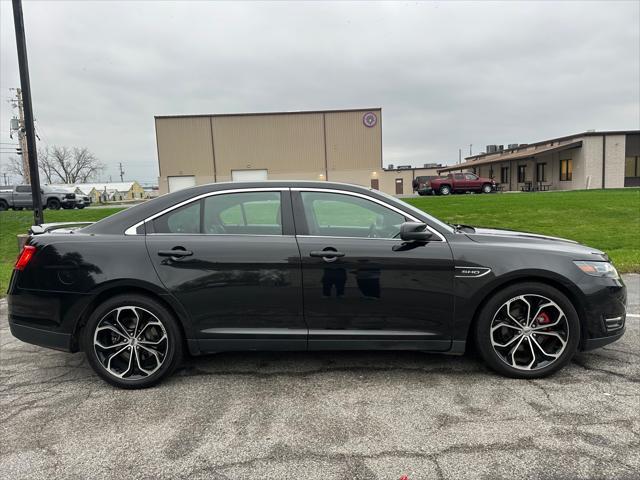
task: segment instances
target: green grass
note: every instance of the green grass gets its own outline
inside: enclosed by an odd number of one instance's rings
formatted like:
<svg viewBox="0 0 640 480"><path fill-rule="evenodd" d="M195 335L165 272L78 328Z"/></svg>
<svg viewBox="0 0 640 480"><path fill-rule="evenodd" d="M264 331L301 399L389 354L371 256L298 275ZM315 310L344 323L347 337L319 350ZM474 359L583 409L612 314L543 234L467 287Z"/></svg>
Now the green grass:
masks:
<svg viewBox="0 0 640 480"><path fill-rule="evenodd" d="M34 224L32 211L6 211L0 212L0 296L4 296L7 288L14 264L18 254L16 234L27 233L30 226ZM96 221L122 210L122 208L98 208L94 209L72 210L45 210L44 214L46 223L60 222L83 221Z"/></svg>
<svg viewBox="0 0 640 480"><path fill-rule="evenodd" d="M640 272L640 189L617 189L613 190L604 190L477 195L431 196L406 199L411 204L446 222L525 231L567 238L607 252L620 272Z"/></svg>
<svg viewBox="0 0 640 480"><path fill-rule="evenodd" d="M605 190L514 194L434 196L406 199L406 201L446 222L518 230L569 238L607 252L620 272L640 272L640 189ZM33 220L32 211L0 211L0 296L5 293L17 253L16 234L26 233ZM121 210L121 208L101 208L98 209L45 211L45 222L80 221L96 221ZM344 219L346 213L353 220L361 213L354 211L342 212L337 217ZM266 218L272 219L274 212L268 211ZM368 225L372 220L367 217L362 221ZM332 215L334 225L337 216Z"/></svg>

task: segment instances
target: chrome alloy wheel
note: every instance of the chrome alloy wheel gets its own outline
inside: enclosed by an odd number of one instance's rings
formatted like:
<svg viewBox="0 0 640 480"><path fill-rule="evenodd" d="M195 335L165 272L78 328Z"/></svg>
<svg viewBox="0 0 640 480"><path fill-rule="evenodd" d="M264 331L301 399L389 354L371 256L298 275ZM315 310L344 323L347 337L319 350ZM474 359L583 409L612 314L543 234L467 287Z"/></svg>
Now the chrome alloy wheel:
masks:
<svg viewBox="0 0 640 480"><path fill-rule="evenodd" d="M495 314L491 323L491 343L494 350L501 360L511 367L521 370L537 370L553 364L563 353L569 339L569 325L565 314L557 304L544 296L533 294L525 294L510 299L501 306Z"/></svg>
<svg viewBox="0 0 640 480"><path fill-rule="evenodd" d="M122 306L112 310L99 321L95 330L93 343L95 354L103 368L110 374L118 378L126 380L135 380L150 376L162 366L167 356L169 345L167 334L163 325L155 315L148 310L135 306Z"/></svg>

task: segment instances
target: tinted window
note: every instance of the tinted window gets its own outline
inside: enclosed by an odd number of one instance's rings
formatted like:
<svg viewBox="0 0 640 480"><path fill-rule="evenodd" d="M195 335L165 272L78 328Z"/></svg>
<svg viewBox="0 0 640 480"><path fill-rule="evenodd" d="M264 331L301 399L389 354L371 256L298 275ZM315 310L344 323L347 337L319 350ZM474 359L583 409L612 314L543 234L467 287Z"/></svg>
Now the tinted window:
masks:
<svg viewBox="0 0 640 480"><path fill-rule="evenodd" d="M465 174L466 179L469 180L476 180L479 178L476 175L472 174Z"/></svg>
<svg viewBox="0 0 640 480"><path fill-rule="evenodd" d="M21 193L31 193L31 186L16 186L16 192Z"/></svg>
<svg viewBox="0 0 640 480"><path fill-rule="evenodd" d="M358 197L334 193L316 192L302 192L302 199L310 235L368 238L393 238L398 236L401 224L407 220L403 215L372 201Z"/></svg>
<svg viewBox="0 0 640 480"><path fill-rule="evenodd" d="M462 180L464 179L464 175L460 173L456 174L454 174L454 178L457 180Z"/></svg>
<svg viewBox="0 0 640 480"><path fill-rule="evenodd" d="M200 233L200 216L201 202L197 201L176 209L153 220L154 231L157 233Z"/></svg>
<svg viewBox="0 0 640 480"><path fill-rule="evenodd" d="M282 235L281 200L279 192L246 192L211 196L204 199L204 233L215 234L251 234Z"/></svg>

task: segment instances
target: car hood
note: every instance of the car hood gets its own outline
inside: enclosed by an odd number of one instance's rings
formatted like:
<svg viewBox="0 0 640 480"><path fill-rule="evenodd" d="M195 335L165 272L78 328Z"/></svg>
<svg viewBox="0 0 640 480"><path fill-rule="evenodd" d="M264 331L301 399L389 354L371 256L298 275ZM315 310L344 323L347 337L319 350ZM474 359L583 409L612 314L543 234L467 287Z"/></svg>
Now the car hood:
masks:
<svg viewBox="0 0 640 480"><path fill-rule="evenodd" d="M579 254L587 255L592 258L591 255L600 255L607 258L606 253L594 248L582 245L575 241L562 238L532 233L498 229L484 228L475 228L475 232L464 232L472 240L479 243L517 243L555 250L562 250Z"/></svg>

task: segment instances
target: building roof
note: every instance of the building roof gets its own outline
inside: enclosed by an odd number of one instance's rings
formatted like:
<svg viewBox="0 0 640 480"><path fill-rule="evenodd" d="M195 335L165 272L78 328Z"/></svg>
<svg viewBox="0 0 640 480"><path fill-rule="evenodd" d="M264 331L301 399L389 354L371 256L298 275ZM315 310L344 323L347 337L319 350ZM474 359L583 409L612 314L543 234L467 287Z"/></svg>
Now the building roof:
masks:
<svg viewBox="0 0 640 480"><path fill-rule="evenodd" d="M267 112L235 113L217 114L189 114L167 115L157 115L153 117L157 119L178 118L207 117L224 117L247 116L259 116L280 115L303 114L334 113L359 112L374 111L382 111L381 107L374 107L370 108L339 109L327 110L289 111Z"/></svg>
<svg viewBox="0 0 640 480"><path fill-rule="evenodd" d="M523 145L516 148L503 150L496 152L483 153L465 158L465 162L451 165L438 169L438 173L466 169L488 164L498 163L513 160L518 160L535 157L543 153L549 153L568 149L581 147L582 143L581 138L593 136L619 135L640 134L640 130L623 130L619 131L589 131Z"/></svg>
<svg viewBox="0 0 640 480"><path fill-rule="evenodd" d="M130 190L137 182L133 181L127 182L101 182L89 183L67 184L53 184L54 187L67 188L73 188L78 189L85 194L90 193L94 188L98 191L117 191L125 192Z"/></svg>
<svg viewBox="0 0 640 480"><path fill-rule="evenodd" d="M582 140L570 142L570 141L558 144L552 141L550 145L537 146L539 145L530 145L516 149L502 151L476 157L469 157L472 159L459 164L453 165L438 169L438 173L476 167L484 165L514 160L521 160L535 157L544 154L576 148L582 147Z"/></svg>

